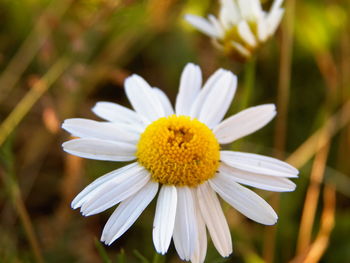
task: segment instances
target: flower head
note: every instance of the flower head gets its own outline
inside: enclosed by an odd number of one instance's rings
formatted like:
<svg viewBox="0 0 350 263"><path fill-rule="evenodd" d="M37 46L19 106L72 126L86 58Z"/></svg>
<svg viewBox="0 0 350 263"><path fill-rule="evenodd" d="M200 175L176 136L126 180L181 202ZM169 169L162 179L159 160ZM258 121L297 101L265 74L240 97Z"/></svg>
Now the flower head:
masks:
<svg viewBox="0 0 350 263"><path fill-rule="evenodd" d="M218 20L214 15L209 15L207 19L189 14L185 16L185 19L203 33L213 38L215 44L225 52L238 58L243 59L250 57L255 49L262 43L266 41L276 30L283 16L284 10L281 6L284 0L274 0L269 13L265 12L262 8L260 0L221 0L221 5Z"/></svg>
<svg viewBox="0 0 350 263"><path fill-rule="evenodd" d="M77 195L71 204L74 209L79 208L84 216L96 214L119 204L104 227L101 240L107 244L114 242L133 224L159 191L153 226L153 240L156 251L162 254L166 253L172 238L180 259L203 262L205 258L207 245L206 227L209 232L215 246L223 257L229 256L232 251L230 231L219 202L218 195L241 213L254 221L268 225L276 224L277 216L269 204L251 190L240 184L267 190L281 192L294 190L296 185L287 178L297 177L298 171L290 165L276 159L255 154L221 150L219 145L229 143L254 132L268 123L276 114L275 105L269 104L249 108L222 121L235 94L237 79L231 72L221 69L215 72L202 87L202 79L200 67L189 63L182 73L179 90L174 110L166 96L161 90L152 87L141 77L133 75L125 80L125 89L134 111L110 102L98 102L92 111L106 121L101 122L84 119L66 119L62 127L78 138L66 142L62 145L66 152L85 158L110 161L133 161L132 163L98 178Z"/></svg>

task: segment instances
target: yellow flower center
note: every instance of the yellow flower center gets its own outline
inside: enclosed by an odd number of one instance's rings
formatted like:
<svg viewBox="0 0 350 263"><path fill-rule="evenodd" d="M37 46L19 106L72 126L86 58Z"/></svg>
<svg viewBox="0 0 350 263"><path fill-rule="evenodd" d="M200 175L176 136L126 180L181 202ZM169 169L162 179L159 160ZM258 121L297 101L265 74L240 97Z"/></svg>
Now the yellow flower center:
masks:
<svg viewBox="0 0 350 263"><path fill-rule="evenodd" d="M220 153L220 148L214 134L206 125L195 119L185 116L181 116L171 115L171 116L160 118L149 125L142 134L138 143L136 155L139 163L147 169L151 174L153 180L166 185L185 186L194 187L213 177L219 165Z"/></svg>

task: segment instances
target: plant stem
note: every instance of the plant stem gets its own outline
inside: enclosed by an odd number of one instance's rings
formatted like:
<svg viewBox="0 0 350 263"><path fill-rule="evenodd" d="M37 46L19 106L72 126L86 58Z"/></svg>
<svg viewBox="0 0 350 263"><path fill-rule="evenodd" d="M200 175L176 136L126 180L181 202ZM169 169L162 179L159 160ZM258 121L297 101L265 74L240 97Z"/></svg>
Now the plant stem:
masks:
<svg viewBox="0 0 350 263"><path fill-rule="evenodd" d="M36 82L32 88L24 97L18 104L16 107L3 122L0 126L0 145L2 145L8 136L17 126L22 120L32 107L39 99L52 85L68 66L68 63L66 59L62 58L56 62L44 76L40 80Z"/></svg>
<svg viewBox="0 0 350 263"><path fill-rule="evenodd" d="M42 254L37 237L34 230L31 220L24 203L21 194L21 192L15 177L14 159L13 158L11 149L9 143L2 148L1 156L5 165L4 166L4 170L1 169L0 172L3 176L2 176L4 183L5 188L16 211L19 217L22 224L32 250L34 255L35 261L39 263L43 263L44 261Z"/></svg>
<svg viewBox="0 0 350 263"><path fill-rule="evenodd" d="M280 66L277 101L277 112L274 141L275 156L282 159L284 158L285 146L287 131L287 121L289 98L289 94L291 78L292 53L293 49L294 14L295 8L295 0L286 1L286 8L287 12L285 20L282 26L282 34L281 47ZM270 227L266 229L264 241L264 260L267 262L274 262L274 258L276 242L276 234L277 228L276 227ZM275 193L271 199L271 204L277 211L279 207L280 198L278 193Z"/></svg>
<svg viewBox="0 0 350 263"><path fill-rule="evenodd" d="M242 110L248 107L251 101L252 96L254 87L255 86L256 68L256 59L255 57L251 57L251 59L246 63L244 71L244 88L241 100L240 110Z"/></svg>

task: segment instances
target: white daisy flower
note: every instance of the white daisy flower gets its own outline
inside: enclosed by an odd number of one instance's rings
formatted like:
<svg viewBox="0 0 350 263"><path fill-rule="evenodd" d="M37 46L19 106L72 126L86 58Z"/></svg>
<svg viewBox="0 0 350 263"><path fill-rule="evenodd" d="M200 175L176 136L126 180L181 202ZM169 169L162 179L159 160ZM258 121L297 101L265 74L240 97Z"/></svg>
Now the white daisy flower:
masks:
<svg viewBox="0 0 350 263"><path fill-rule="evenodd" d="M237 77L225 69L218 69L207 81L202 88L202 77L200 68L193 64L188 64L182 73L179 91L174 109L166 95L159 88L152 88L141 76L133 75L125 80L125 91L134 111L110 102L100 102L92 109L95 114L106 121L101 122L85 119L66 119L62 127L74 136L81 137L63 143L64 150L71 154L90 159L110 161L133 161L132 163L109 173L99 178L86 187L72 202L72 209L79 208L84 216L94 215L120 203L104 227L101 240L109 245L127 231L154 198L160 188L157 201L153 227L153 240L156 252L166 254L172 238L180 259L196 262L204 262L207 246L206 228L218 252L224 257L230 256L232 249L230 231L219 202L218 195L245 216L261 224L272 225L277 222L277 215L268 203L244 185L277 192L293 191L296 185L287 178L297 177L298 171L287 163L272 158L259 155L220 149L220 144L227 144L254 132L268 123L276 114L275 105L269 104L249 108L222 121L236 91Z"/></svg>
<svg viewBox="0 0 350 263"><path fill-rule="evenodd" d="M284 0L274 0L270 12L265 12L262 8L260 0L221 0L221 6L218 18L210 14L207 19L197 16L188 14L184 18L192 25L205 34L213 38L215 45L222 49L228 54L232 55L238 58L246 58L250 57L259 44L265 42L268 38L274 34L283 16L284 10L281 6Z"/></svg>

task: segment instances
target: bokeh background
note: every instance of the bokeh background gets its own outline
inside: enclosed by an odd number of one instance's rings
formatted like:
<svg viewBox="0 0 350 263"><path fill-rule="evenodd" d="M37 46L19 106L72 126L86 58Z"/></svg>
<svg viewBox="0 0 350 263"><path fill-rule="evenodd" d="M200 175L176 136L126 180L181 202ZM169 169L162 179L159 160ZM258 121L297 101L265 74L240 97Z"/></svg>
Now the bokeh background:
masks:
<svg viewBox="0 0 350 263"><path fill-rule="evenodd" d="M296 192L279 194L257 191L278 210L279 220L275 227L265 227L245 218L227 205L223 205L232 233L234 252L230 258L222 259L210 242L206 262L244 262L249 263L272 262L322 262L343 263L350 262L350 125L350 2L346 0L285 0L286 15L275 36L262 46L253 58L244 63L237 63L214 48L209 38L198 32L184 21L183 16L187 13L202 15L218 12L218 1L199 0L0 0L0 254L0 262L93 262L142 263L180 262L172 244L167 256L159 256L154 251L151 234L155 206L153 202L131 229L108 248L98 241L104 225L112 211L86 218L70 208L70 202L83 187L99 176L122 165L118 163L87 160L65 154L60 145L70 137L59 127L64 119L75 117L97 119L90 110L97 101L110 101L129 106L123 88L123 80L132 73L141 74L151 85L163 89L174 102L182 69L188 61L201 65L205 79L219 67L231 70L239 77L238 91L228 114L234 113L246 107L266 103L277 103L278 116L274 121L258 132L230 145L230 149L270 155L287 161L300 169L300 178L296 180ZM264 8L268 9L272 1L264 0Z"/></svg>

